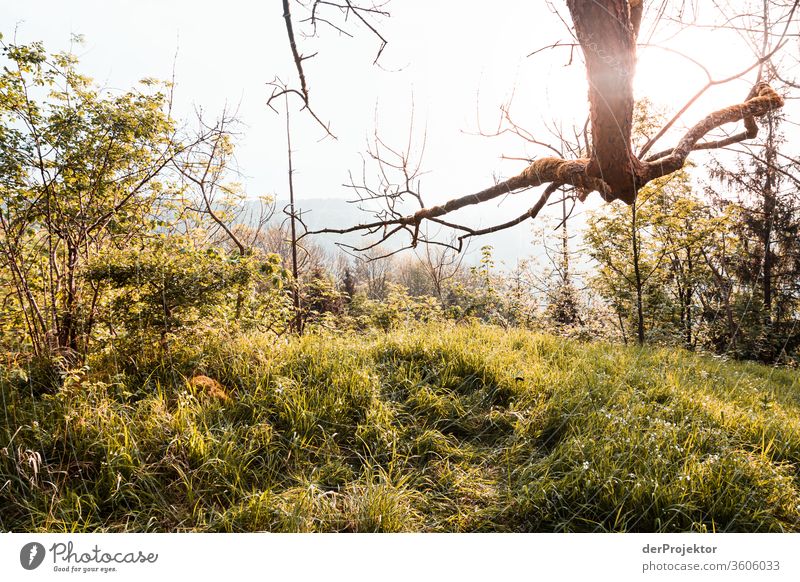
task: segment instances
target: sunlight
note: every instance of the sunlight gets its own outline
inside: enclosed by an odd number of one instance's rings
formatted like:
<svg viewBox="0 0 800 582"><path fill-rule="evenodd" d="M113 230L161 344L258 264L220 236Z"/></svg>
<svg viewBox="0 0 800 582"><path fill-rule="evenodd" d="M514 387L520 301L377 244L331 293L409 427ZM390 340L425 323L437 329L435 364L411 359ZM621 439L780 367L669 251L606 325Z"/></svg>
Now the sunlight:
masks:
<svg viewBox="0 0 800 582"><path fill-rule="evenodd" d="M706 70L714 81L738 75L753 65L755 58L749 48L739 36L730 31L708 31L684 30L668 44L640 47L635 85L636 94L640 97L648 97L657 105L671 112L677 111L709 82ZM695 119L717 109L741 102L751 87L757 72L753 71L742 77L708 91L688 113L687 119ZM709 50L709 47L724 47L724 50Z"/></svg>

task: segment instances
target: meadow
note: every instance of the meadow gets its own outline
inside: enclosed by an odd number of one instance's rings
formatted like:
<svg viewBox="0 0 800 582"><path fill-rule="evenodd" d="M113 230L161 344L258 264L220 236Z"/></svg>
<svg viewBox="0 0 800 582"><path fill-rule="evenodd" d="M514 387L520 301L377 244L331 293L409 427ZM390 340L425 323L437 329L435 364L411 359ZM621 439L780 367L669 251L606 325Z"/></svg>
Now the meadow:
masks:
<svg viewBox="0 0 800 582"><path fill-rule="evenodd" d="M408 326L388 332L312 334L304 337L219 332L205 335L166 355L141 354L138 362L120 359L112 350L91 356L85 367L57 379L59 390L49 390L47 374L10 360L0 369L0 530L36 532L250 532L767 532L800 531L800 376L795 370L729 361L670 348L628 347L600 342L585 343L556 336L479 324L437 324ZM219 382L225 393L210 393L188 381L200 373Z"/></svg>

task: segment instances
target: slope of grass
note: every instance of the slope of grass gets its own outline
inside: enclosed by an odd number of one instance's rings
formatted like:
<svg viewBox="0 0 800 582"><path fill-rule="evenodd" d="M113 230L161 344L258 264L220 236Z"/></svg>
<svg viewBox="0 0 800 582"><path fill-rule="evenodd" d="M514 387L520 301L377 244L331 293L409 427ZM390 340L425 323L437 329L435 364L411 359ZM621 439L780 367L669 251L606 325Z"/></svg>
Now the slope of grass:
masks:
<svg viewBox="0 0 800 582"><path fill-rule="evenodd" d="M174 355L170 363L136 375L115 369L112 357L96 358L95 369L69 377L56 395L32 397L23 371L7 368L0 377L0 529L20 531L665 531L800 531L800 376L796 372L728 362L678 351L577 343L550 336L485 327L427 326L374 336L315 336L278 342L269 337L211 337ZM185 379L193 373L212 375L231 393L230 402L215 401L191 390Z"/></svg>

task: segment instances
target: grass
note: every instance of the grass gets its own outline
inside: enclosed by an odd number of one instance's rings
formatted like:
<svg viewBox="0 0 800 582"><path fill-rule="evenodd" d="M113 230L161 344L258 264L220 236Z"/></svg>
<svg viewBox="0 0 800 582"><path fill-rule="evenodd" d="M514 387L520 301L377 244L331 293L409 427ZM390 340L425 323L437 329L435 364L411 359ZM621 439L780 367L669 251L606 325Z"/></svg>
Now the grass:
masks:
<svg viewBox="0 0 800 582"><path fill-rule="evenodd" d="M799 531L800 527L800 376L797 372L702 357L678 350L628 348L600 343L584 344L544 335L479 326L430 325L377 335L318 335L278 342L267 336L228 337L218 335L182 349L169 363L131 371L107 354L95 358L92 369L72 374L55 395L33 396L25 371L9 366L0 371L0 529L16 531L292 531L523 531L550 532ZM228 403L209 399L190 389L185 378L199 372L217 379L232 396Z"/></svg>

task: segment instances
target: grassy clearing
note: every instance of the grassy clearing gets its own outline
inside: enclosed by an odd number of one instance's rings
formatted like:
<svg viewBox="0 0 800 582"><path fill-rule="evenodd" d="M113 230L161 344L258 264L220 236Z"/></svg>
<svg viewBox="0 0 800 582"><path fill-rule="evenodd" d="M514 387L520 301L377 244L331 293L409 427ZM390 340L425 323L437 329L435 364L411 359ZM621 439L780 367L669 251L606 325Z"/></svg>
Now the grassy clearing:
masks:
<svg viewBox="0 0 800 582"><path fill-rule="evenodd" d="M210 337L144 373L126 371L109 356L98 357L92 370L69 377L56 395L32 397L26 372L7 366L0 377L0 529L34 531L714 531L800 531L800 375L796 372L721 361L672 350L652 350L572 342L554 337L487 327L428 326L374 336L312 336L278 344L266 337ZM219 380L233 398L224 404L191 390L184 378L199 372Z"/></svg>

